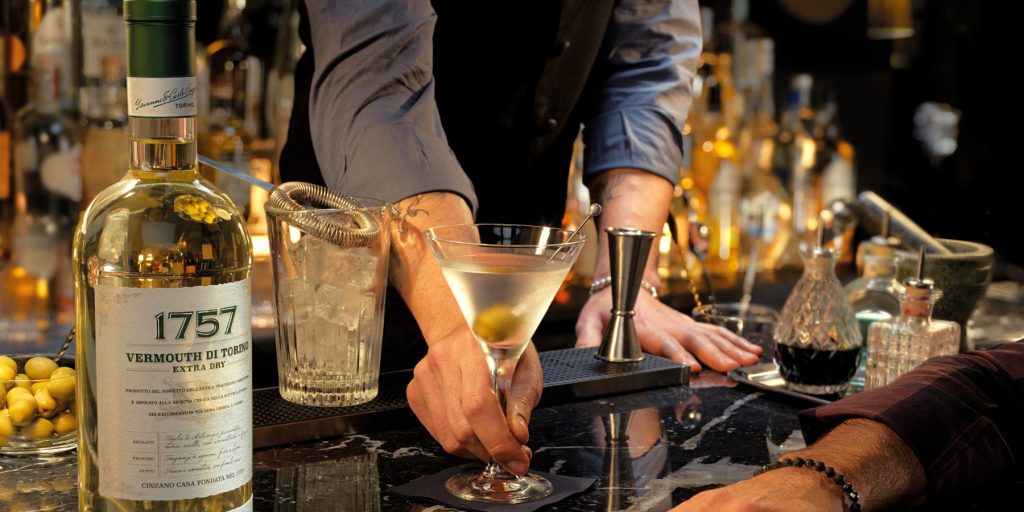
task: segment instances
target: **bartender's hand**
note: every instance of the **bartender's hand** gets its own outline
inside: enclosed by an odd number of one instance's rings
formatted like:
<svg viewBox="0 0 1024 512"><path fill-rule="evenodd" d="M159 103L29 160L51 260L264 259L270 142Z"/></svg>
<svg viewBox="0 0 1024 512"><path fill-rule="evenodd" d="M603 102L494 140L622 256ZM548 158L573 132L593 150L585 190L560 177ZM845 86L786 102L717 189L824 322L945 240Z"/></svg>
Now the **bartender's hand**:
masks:
<svg viewBox="0 0 1024 512"><path fill-rule="evenodd" d="M723 328L694 321L688 316L660 302L642 289L635 306L636 315L634 319L641 348L647 352L691 365L693 372L702 369L697 359L716 370L723 371L758 362L761 349ZM668 214L673 192L673 184L658 175L640 169L620 168L603 172L592 178L588 184L592 201L602 205L603 211L598 220L598 244L595 276L602 277L610 275L610 266L607 234L604 229L610 227L628 227L661 233ZM582 310L576 325L577 347L599 346L610 318L611 304L611 287L606 287L590 297ZM659 283L656 257L648 257L643 279L655 286ZM652 251L657 251L657 244L653 244Z"/></svg>
<svg viewBox="0 0 1024 512"><path fill-rule="evenodd" d="M683 363L690 363L692 371L701 371L701 366L698 359L713 369L724 372L737 367L757 364L762 349L728 330L719 326L698 322L654 298L646 290L640 289L636 305L634 321L642 351ZM611 287L606 287L590 297L581 312L576 325L577 347L599 346L611 315Z"/></svg>
<svg viewBox="0 0 1024 512"><path fill-rule="evenodd" d="M844 498L840 488L825 478L823 474L801 468L785 468L767 472L748 480L724 487L703 492L688 500L672 510L672 512L707 511L730 512L750 511L767 512L842 512L844 508Z"/></svg>
<svg viewBox="0 0 1024 512"><path fill-rule="evenodd" d="M466 202L455 193L431 192L406 198L398 203L399 220L392 225L392 251L389 272L392 281L413 313L429 347L428 355L416 365L412 381L407 388L407 397L413 411L429 432L450 454L466 457L474 457L486 461L492 458L512 473L526 473L532 454L525 445L529 437L527 426L531 411L539 399L542 386L541 370L536 351L531 344L522 355L513 377L507 419L500 409L483 353L474 338L424 238L424 231L431 226L472 223L472 214Z"/></svg>
<svg viewBox="0 0 1024 512"><path fill-rule="evenodd" d="M482 352L468 329L461 329L453 334L431 344L428 355L415 366L413 379L407 387L407 395L411 408L424 426L446 451L454 455L486 461L492 458L510 472L521 475L527 472L533 454L525 444L529 438L528 426L531 413L541 396L542 378L538 355L532 343L524 351L515 370L508 400L507 418L502 413L499 402L491 387L488 368Z"/></svg>

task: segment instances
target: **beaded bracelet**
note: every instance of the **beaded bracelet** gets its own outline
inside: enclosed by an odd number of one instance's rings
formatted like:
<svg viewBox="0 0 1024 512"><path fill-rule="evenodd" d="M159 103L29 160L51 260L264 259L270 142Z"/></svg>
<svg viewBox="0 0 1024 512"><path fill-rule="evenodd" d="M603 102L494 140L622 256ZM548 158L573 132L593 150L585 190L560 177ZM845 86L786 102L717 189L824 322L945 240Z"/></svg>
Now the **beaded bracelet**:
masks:
<svg viewBox="0 0 1024 512"><path fill-rule="evenodd" d="M786 458L763 467L757 474L772 470L787 467L804 467L821 472L827 477L841 487L843 492L851 501L849 508L850 512L858 512L862 509L859 503L859 495L853 488L852 484L846 480L842 474L837 473L833 467L825 465L822 461L818 461L808 458L795 457L794 459Z"/></svg>
<svg viewBox="0 0 1024 512"><path fill-rule="evenodd" d="M593 280L589 292L591 295L607 287L611 284L612 279L609 275L601 278ZM658 293L656 287L645 281L641 281L640 286L651 294L653 298L658 298Z"/></svg>

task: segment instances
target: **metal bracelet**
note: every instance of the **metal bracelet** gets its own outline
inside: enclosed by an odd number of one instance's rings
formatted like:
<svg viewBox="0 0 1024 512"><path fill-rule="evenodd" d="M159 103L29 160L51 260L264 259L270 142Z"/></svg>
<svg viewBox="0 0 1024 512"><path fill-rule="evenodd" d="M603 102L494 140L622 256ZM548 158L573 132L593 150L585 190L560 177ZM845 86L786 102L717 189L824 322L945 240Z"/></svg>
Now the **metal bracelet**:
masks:
<svg viewBox="0 0 1024 512"><path fill-rule="evenodd" d="M593 280L589 290L589 294L592 295L611 285L612 280L611 276L606 276L601 278ZM645 281L641 281L640 286L643 289L649 292L653 298L657 299L659 295L655 286Z"/></svg>

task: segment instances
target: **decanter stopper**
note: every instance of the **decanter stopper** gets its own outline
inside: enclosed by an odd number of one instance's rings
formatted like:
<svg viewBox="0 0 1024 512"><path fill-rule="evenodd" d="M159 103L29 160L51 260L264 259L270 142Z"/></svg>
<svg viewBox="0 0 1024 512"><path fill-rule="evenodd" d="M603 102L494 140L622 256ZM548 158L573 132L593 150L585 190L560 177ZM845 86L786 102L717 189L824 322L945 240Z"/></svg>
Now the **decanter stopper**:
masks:
<svg viewBox="0 0 1024 512"><path fill-rule="evenodd" d="M622 362L639 361L644 358L637 336L633 318L635 314L634 309L640 287L645 266L656 233L632 228L611 227L607 230L609 241L611 276L612 302L611 317L596 357L611 362Z"/></svg>

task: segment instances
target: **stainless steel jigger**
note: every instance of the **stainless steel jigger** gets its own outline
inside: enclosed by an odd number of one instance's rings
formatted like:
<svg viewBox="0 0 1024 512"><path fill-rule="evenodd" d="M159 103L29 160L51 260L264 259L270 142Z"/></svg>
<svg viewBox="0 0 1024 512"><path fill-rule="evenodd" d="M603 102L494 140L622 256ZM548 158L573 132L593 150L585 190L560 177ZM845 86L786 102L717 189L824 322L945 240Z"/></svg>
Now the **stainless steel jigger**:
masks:
<svg viewBox="0 0 1024 512"><path fill-rule="evenodd" d="M611 317L596 357L611 362L624 362L639 361L644 358L637 336L633 318L635 314L634 309L648 256L656 233L632 228L611 227L606 230L609 240L612 298Z"/></svg>

